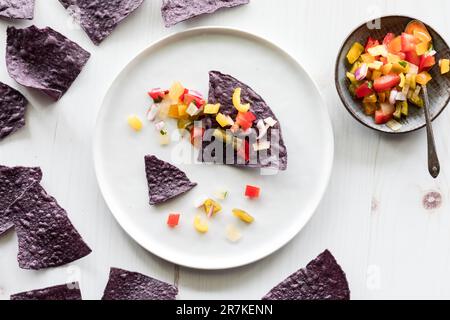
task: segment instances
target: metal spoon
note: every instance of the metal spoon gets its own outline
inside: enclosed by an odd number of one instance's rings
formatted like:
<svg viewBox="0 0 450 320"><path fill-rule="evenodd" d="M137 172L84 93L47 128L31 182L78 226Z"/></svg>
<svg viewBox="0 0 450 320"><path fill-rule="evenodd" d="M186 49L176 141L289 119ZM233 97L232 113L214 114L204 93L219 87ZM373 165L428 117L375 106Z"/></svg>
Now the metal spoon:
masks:
<svg viewBox="0 0 450 320"><path fill-rule="evenodd" d="M434 135L432 126L432 122L430 112L430 105L428 93L426 85L422 85L423 93L425 102L424 107L427 129L427 133L428 155L428 165L429 171L432 177L437 178L440 173L440 164L437 153L436 148Z"/></svg>

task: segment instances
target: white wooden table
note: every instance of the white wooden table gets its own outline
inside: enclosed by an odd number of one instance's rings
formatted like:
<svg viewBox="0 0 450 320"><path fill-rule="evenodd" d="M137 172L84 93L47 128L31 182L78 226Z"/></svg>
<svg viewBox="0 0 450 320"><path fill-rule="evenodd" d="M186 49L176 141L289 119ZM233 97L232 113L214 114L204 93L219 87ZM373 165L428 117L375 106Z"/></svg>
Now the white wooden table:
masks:
<svg viewBox="0 0 450 320"><path fill-rule="evenodd" d="M440 178L435 181L428 175L426 165L426 139L424 130L402 137L389 137L370 131L354 121L341 105L334 86L334 64L338 49L348 33L361 23L377 16L394 13L415 16L432 24L446 39L450 39L450 29L446 12L450 12L450 2L446 0L420 1L416 0L372 1L368 6L357 0L253 0L251 5L200 18L168 30L164 28L160 16L160 0L149 0L99 47L94 46L82 30L74 27L62 6L55 1L37 0L36 16L33 22L0 22L0 43L5 43L7 25L26 26L34 23L41 27L48 25L76 41L92 53L92 58L74 85L59 103L51 104L49 100L18 86L7 74L4 62L0 63L0 80L20 89L31 101L26 128L0 144L0 163L7 165L40 165L44 172L43 184L69 213L72 220L93 250L91 255L68 266L39 272L20 270L16 261L17 239L12 231L0 240L0 299L8 299L11 293L79 280L85 299L97 299L101 297L111 265L137 271L179 285L181 299L258 299L273 286L328 247L332 251L346 272L354 299L437 298L450 298L450 215L448 209L450 170L450 119L448 110L435 122L437 145L443 168ZM286 247L265 260L243 268L220 272L207 272L179 268L156 257L141 248L121 230L110 213L97 187L92 160L92 138L96 115L108 86L125 64L141 50L162 36L192 27L209 25L233 26L265 36L296 56L317 82L327 102L334 128L336 143L335 164L329 188L315 216L303 231ZM425 210L422 199L430 191L437 191L442 197L442 206L434 210ZM0 57L4 56L4 44L0 48Z"/></svg>

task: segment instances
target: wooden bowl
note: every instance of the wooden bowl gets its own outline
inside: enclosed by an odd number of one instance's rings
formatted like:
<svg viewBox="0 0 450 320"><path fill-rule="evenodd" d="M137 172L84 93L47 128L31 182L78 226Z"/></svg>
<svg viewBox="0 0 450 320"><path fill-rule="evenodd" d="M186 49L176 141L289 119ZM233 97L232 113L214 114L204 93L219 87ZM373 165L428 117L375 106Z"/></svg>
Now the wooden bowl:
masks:
<svg viewBox="0 0 450 320"><path fill-rule="evenodd" d="M425 118L423 109L412 105L410 107L410 113L408 117L404 118L400 121L402 128L395 132L386 125L376 125L373 116L368 116L363 112L362 101L355 99L350 93L348 88L350 83L346 76L346 72L350 69L346 56L354 42L359 42L364 45L370 36L376 39L382 39L389 31L399 35L404 31L408 23L415 18L403 16L386 16L379 19L381 28L379 29L373 29L373 23L369 22L360 26L348 36L339 52L336 64L335 73L335 84L339 95L343 103L346 108L354 118L364 125L378 131L393 134L399 134L411 132L422 128L426 126ZM445 108L450 100L450 74L445 75L441 75L439 67L435 65L430 72L434 79L427 84L431 106L431 114L433 120L437 118ZM433 39L433 43L434 47L437 52L436 59L437 64L440 58L450 58L450 48L442 37L431 27L425 23Z"/></svg>

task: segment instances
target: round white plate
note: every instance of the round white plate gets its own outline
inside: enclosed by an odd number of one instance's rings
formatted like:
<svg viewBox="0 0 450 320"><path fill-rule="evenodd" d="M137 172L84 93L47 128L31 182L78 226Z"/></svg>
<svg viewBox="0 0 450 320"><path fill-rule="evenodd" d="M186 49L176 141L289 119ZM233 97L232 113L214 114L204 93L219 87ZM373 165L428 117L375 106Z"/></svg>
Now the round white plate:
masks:
<svg viewBox="0 0 450 320"><path fill-rule="evenodd" d="M325 104L315 84L299 63L279 47L255 35L229 28L197 28L173 35L156 42L131 61L114 81L105 98L97 121L94 145L95 168L100 188L111 211L124 230L142 246L159 257L180 265L200 269L225 269L245 265L266 257L286 244L304 227L315 211L326 189L332 168L334 144L331 124ZM167 147L161 147L153 125L145 120L145 113L151 102L146 92L153 87L169 87L174 80L181 81L186 87L201 91L207 96L208 88L208 74L209 70L217 70L235 77L250 86L263 97L280 120L289 158L288 170L275 175L261 175L260 171L246 170L223 166L191 164L179 160L180 149L191 150L189 142L173 143ZM189 193L162 206L152 207L148 204L148 190L144 168L144 157L148 153L179 166L198 186ZM193 205L202 195L212 195L215 190L224 188L229 191L229 198L223 202L224 211L209 222L209 233L201 236L193 227L193 219L198 212ZM232 208L245 209L255 217L255 223L247 226L231 215ZM135 133L128 127L126 119L129 114L139 115L146 125L141 132ZM262 197L254 202L243 197L246 184L261 186ZM241 230L243 237L238 243L232 243L226 239L226 227L232 223ZM182 213L179 227L170 230L166 224L168 213Z"/></svg>

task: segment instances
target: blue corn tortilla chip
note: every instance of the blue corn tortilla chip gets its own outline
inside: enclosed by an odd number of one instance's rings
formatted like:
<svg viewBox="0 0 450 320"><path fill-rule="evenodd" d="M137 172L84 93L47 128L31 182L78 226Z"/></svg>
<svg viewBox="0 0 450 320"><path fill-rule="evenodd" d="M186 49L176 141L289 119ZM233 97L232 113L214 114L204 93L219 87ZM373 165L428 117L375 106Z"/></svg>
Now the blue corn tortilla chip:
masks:
<svg viewBox="0 0 450 320"><path fill-rule="evenodd" d="M81 0L59 0L62 5L70 12L85 31L94 44L98 45L113 32L116 27L134 11L140 7L144 0L113 0L103 1Z"/></svg>
<svg viewBox="0 0 450 320"><path fill-rule="evenodd" d="M13 222L9 208L22 197L32 187L40 182L42 178L42 172L40 168L15 167L11 168L4 166L0 166L0 236L13 227Z"/></svg>
<svg viewBox="0 0 450 320"><path fill-rule="evenodd" d="M102 300L175 300L179 290L174 286L142 274L115 268L111 268L110 273L109 280L105 289Z"/></svg>
<svg viewBox="0 0 450 320"><path fill-rule="evenodd" d="M184 172L173 165L161 160L154 156L149 155L145 157L145 167L149 190L150 205L157 205L179 196L189 191L198 184L191 182Z"/></svg>
<svg viewBox="0 0 450 320"><path fill-rule="evenodd" d="M67 284L50 287L42 289L34 290L16 294L10 296L10 300L37 300L48 301L52 300L56 301L71 300L82 300L81 292L79 288L79 284L77 282L75 283Z"/></svg>
<svg viewBox="0 0 450 320"><path fill-rule="evenodd" d="M40 29L33 25L27 28L19 29L12 27L8 27L7 32L7 39L6 62L9 75L16 81L23 86L38 90L48 95L56 101L60 99L67 91L78 76L90 57L90 53L83 49L79 45L52 29L48 27Z"/></svg>
<svg viewBox="0 0 450 320"><path fill-rule="evenodd" d="M270 149L264 154L259 153L253 157L251 161L238 161L240 158L235 150L233 159L227 158L226 150L223 151L223 159L220 159L221 164L234 165L234 166L250 168L269 168L283 171L287 169L288 161L288 155L286 146L283 139L281 127L279 121L271 109L260 95L247 85L233 77L217 71L212 71L208 74L210 79L209 86L209 92L208 103L214 104L221 103L220 113L235 119L238 113L232 102L232 97L236 88L241 88L241 99L243 103L250 103L251 107L250 110L256 117L255 122L266 119L270 117L277 121L277 124L268 130L266 138L270 143L275 136L278 138L273 141L278 141L275 145L271 145ZM215 158L215 153L208 154L208 148L212 140L205 139L202 145L201 151L199 155L199 160L203 162L209 163L218 162ZM216 121L209 118L202 124L206 130L217 128L222 128Z"/></svg>
<svg viewBox="0 0 450 320"><path fill-rule="evenodd" d="M350 292L347 280L345 274L330 252L327 250L307 265L307 267L296 272L270 291L262 300L350 300Z"/></svg>
<svg viewBox="0 0 450 320"><path fill-rule="evenodd" d="M0 83L0 141L6 137L20 129L25 126L25 115L28 102L27 100L20 92L1 82Z"/></svg>
<svg viewBox="0 0 450 320"><path fill-rule="evenodd" d="M34 12L35 0L0 0L0 16L12 19L27 19L31 20L34 16Z"/></svg>
<svg viewBox="0 0 450 320"><path fill-rule="evenodd" d="M40 184L34 184L22 197L11 206L11 215L18 238L19 242L19 251L18 256L19 266L24 269L38 270L53 267L61 266L82 258L91 253L91 249L88 247L70 221L65 210L59 206L55 199L46 193Z"/></svg>
<svg viewBox="0 0 450 320"><path fill-rule="evenodd" d="M200 15L213 13L218 10L224 8L229 8L247 4L251 1L249 0L163 0L162 10L162 16L166 27L170 27L184 21Z"/></svg>

